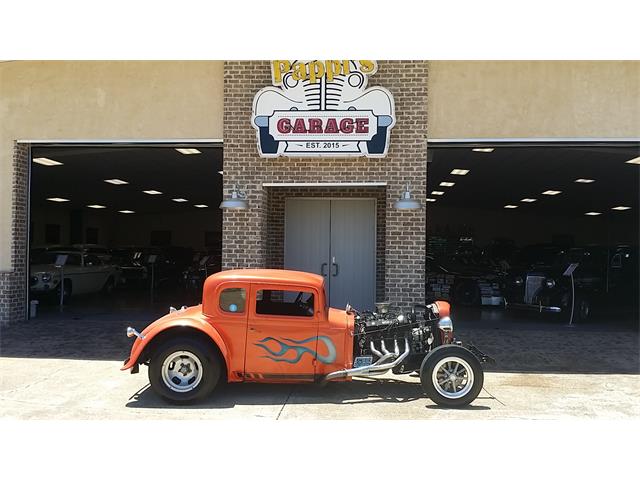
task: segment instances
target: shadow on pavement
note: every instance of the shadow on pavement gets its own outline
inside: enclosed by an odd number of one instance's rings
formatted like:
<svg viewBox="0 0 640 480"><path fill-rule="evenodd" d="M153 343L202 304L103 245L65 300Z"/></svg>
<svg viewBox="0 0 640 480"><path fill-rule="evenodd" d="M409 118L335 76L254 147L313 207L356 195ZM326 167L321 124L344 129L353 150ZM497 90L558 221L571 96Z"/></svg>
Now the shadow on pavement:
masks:
<svg viewBox="0 0 640 480"><path fill-rule="evenodd" d="M304 404L342 404L404 403L428 400L419 384L392 379L383 378L375 381L357 379L353 381L330 384L323 387L318 385L250 384L227 384L218 386L213 394L206 399L195 404L179 405L168 403L157 395L148 384L131 396L126 406L130 408L189 409L218 409L233 408L238 405L259 405L272 406L285 404L289 405Z"/></svg>

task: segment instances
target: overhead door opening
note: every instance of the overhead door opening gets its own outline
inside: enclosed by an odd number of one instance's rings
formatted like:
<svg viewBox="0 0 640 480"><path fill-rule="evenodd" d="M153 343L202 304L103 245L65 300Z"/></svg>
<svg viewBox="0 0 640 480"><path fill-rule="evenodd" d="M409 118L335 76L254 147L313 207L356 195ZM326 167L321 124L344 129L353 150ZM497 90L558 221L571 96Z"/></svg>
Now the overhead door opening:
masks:
<svg viewBox="0 0 640 480"><path fill-rule="evenodd" d="M156 145L124 146L77 145L33 146L32 154L30 202L29 269L28 286L32 316L63 320L129 318L144 323L173 305L177 306L200 303L201 286L205 276L221 269L222 214L218 206L222 199L222 146L194 144L174 146Z"/></svg>
<svg viewBox="0 0 640 480"><path fill-rule="evenodd" d="M541 324L562 323L587 323L603 325L618 323L638 325L638 260L640 149L638 144L601 143L591 144L444 144L429 144L430 158L427 174L428 241L427 252L427 297L450 299L464 319L487 318L514 324L532 322Z"/></svg>

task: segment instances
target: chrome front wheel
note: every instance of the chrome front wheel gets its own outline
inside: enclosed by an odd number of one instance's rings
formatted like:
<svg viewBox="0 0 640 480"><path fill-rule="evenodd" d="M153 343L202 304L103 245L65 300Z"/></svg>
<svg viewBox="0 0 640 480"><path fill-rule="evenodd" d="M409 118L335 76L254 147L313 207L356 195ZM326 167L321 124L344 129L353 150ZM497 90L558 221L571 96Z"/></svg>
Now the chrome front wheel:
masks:
<svg viewBox="0 0 640 480"><path fill-rule="evenodd" d="M483 387L484 375L480 362L473 353L459 345L446 344L433 349L423 360L420 371L420 378L425 393L437 404L450 407L458 407L468 405L478 396Z"/></svg>
<svg viewBox="0 0 640 480"><path fill-rule="evenodd" d="M470 391L474 383L474 375L471 366L465 361L458 357L446 357L438 362L433 370L432 377L433 384L438 393L447 398L451 399L455 399L463 397Z"/></svg>

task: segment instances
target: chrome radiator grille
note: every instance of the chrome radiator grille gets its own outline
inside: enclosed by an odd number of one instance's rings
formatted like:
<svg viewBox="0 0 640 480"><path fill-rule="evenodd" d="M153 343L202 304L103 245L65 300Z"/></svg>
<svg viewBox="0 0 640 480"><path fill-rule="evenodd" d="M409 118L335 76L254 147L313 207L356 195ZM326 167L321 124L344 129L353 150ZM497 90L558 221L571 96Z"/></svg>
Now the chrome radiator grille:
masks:
<svg viewBox="0 0 640 480"><path fill-rule="evenodd" d="M545 277L538 275L527 275L526 279L525 288L524 299L525 303L530 304L533 302L533 298L542 287Z"/></svg>

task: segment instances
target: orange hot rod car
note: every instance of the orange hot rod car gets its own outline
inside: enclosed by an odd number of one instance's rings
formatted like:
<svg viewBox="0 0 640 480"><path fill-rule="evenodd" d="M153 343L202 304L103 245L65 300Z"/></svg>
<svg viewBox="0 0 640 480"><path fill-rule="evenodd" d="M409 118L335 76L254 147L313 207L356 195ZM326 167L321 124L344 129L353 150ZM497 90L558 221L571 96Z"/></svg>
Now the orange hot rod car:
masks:
<svg viewBox="0 0 640 480"><path fill-rule="evenodd" d="M415 305L410 312L392 313L386 308L378 308L376 312L359 312L349 306L344 310L328 308L323 277L310 273L282 270L226 270L208 277L204 285L202 304L188 308L174 309L139 332L129 326L128 337L136 337L131 352L122 369L137 373L141 364L147 364L150 384L157 394L172 402L181 403L201 399L210 394L221 380L229 382L262 382L267 383L344 381L356 376L372 376L391 371L398 374L419 372L424 391L435 403L447 406L465 406L477 397L483 386L483 371L480 363L492 360L474 347L454 340L448 303L439 301L429 305Z"/></svg>

